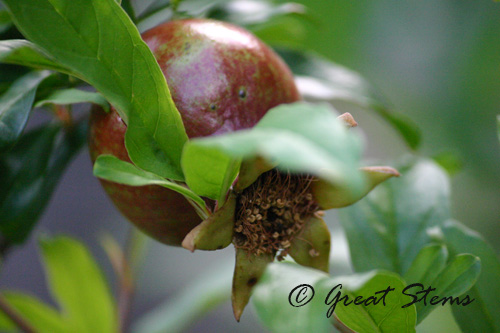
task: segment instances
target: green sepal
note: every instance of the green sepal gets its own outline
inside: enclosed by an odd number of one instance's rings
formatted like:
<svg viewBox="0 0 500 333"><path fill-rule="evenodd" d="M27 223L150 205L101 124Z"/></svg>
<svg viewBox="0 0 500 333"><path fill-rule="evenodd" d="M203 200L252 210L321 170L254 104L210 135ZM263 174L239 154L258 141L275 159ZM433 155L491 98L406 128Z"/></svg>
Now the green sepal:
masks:
<svg viewBox="0 0 500 333"><path fill-rule="evenodd" d="M355 193L348 191L343 187L339 187L325 180L321 179L311 184L311 189L314 197L322 209L342 208L353 204L361 199L365 196L379 184L392 177L397 177L400 175L398 171L390 167L383 166L379 167L364 167L360 169L365 176L366 180L364 188L362 190Z"/></svg>
<svg viewBox="0 0 500 333"><path fill-rule="evenodd" d="M234 315L237 321L239 321L244 309L250 298L252 290L264 272L268 264L274 260L274 254L263 254L259 255L251 254L242 249L236 249L236 263L233 277L232 294L231 298Z"/></svg>
<svg viewBox="0 0 500 333"><path fill-rule="evenodd" d="M328 273L329 269L329 260L331 240L330 233L326 224L322 218L314 216L306 221L301 233L294 238L289 249L288 253L298 264L320 270Z"/></svg>
<svg viewBox="0 0 500 333"><path fill-rule="evenodd" d="M182 243L183 247L193 252L197 249L204 250L217 250L227 247L232 242L234 225L234 221L236 202L236 194L231 193L223 206L188 233Z"/></svg>
<svg viewBox="0 0 500 333"><path fill-rule="evenodd" d="M256 156L256 157L244 160L241 164L239 173L238 180L235 186L235 192L241 192L255 182L261 174L270 170L274 167L274 165L260 156Z"/></svg>

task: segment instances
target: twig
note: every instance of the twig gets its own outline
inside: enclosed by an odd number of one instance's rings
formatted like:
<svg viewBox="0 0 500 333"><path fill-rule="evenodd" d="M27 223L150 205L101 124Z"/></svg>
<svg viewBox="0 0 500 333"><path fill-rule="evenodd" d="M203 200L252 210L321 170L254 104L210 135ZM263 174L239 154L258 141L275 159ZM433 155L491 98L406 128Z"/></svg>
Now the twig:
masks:
<svg viewBox="0 0 500 333"><path fill-rule="evenodd" d="M5 300L3 296L0 295L0 310L4 312L7 317L21 330L24 332L30 333L34 333L36 332L34 328L23 318L18 314L16 310L11 307Z"/></svg>

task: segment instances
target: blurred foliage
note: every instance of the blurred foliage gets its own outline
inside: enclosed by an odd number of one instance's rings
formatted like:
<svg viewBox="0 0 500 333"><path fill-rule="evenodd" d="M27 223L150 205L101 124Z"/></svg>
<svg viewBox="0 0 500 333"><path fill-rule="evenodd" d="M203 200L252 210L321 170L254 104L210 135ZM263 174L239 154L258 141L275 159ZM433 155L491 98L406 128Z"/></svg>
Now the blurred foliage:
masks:
<svg viewBox="0 0 500 333"><path fill-rule="evenodd" d="M54 238L45 238L40 241L40 248L46 272L47 281L52 295L59 305L59 311L53 307L45 304L33 297L25 294L9 292L0 297L5 298L5 303L15 311L25 323L38 332L116 332L118 328L118 323L116 315L116 304L110 293L107 283L98 266L85 246L76 240L68 237L59 236ZM17 332L16 326L4 313L0 311L0 331Z"/></svg>
<svg viewBox="0 0 500 333"><path fill-rule="evenodd" d="M457 152L464 160L464 172L457 175L453 182L454 193L452 203L453 215L484 234L498 252L500 248L500 204L500 148L495 132L495 120L500 104L500 37L499 4L489 0L474 1L438 0L426 0L416 3L408 1L386 0L373 2L338 0L297 0L306 7L310 15L316 19L317 27L304 30L303 48L311 49L336 62L355 69L369 79L391 102L396 110L401 111L414 120L422 130L423 143L422 148L426 154L432 155L446 151ZM378 147L374 143L373 148L390 152L392 146Z"/></svg>

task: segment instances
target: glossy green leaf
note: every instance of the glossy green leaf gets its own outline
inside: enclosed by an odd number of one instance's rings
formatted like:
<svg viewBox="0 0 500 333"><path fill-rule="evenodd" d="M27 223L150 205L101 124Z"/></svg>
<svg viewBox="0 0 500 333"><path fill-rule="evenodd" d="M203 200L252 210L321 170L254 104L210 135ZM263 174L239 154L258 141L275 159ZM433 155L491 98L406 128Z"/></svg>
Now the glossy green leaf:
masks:
<svg viewBox="0 0 500 333"><path fill-rule="evenodd" d="M93 103L101 106L104 110L109 111L109 104L103 96L98 93L90 92L77 89L63 89L61 90L57 90L35 104L36 107L40 107L49 104L65 105L81 103Z"/></svg>
<svg viewBox="0 0 500 333"><path fill-rule="evenodd" d="M7 292L3 294L5 300L10 306L13 309L32 327L41 332L45 332L62 333L67 332L70 328L66 319L62 316L53 308L43 303L34 297L24 294L12 292ZM3 332L17 332L16 325L9 320L1 310L0 312L0 330Z"/></svg>
<svg viewBox="0 0 500 333"><path fill-rule="evenodd" d="M348 296L351 303L347 305L340 300L335 307L335 318L351 330L359 333L384 332L415 332L417 314L414 305L402 308L408 301L406 296L401 292L406 286L405 282L396 274L389 272L373 271L368 273L336 278L332 280L319 282L317 290L320 295L325 295L325 301L331 307L327 310L332 312L336 297ZM360 304L356 306L356 298Z"/></svg>
<svg viewBox="0 0 500 333"><path fill-rule="evenodd" d="M128 125L125 141L128 152L132 161L142 168L167 178L183 180L180 164L181 150L187 138L180 116L172 100L164 77L153 55L148 47L142 40L135 26L120 6L113 0L64 0L55 2L47 0L26 0L21 3L16 0L3 1L12 15L14 22L25 36L39 46L59 64L70 69L78 76L92 85L110 101Z"/></svg>
<svg viewBox="0 0 500 333"><path fill-rule="evenodd" d="M181 162L187 185L198 195L207 197L215 200L219 200L224 197L235 178L238 172L240 163L237 158L232 157L217 149L208 149L205 147L194 145L186 145L186 151Z"/></svg>
<svg viewBox="0 0 500 333"><path fill-rule="evenodd" d="M402 177L391 179L380 185L366 197L355 205L339 210L343 227L347 235L353 266L357 272L361 272L376 269L384 269L404 275L408 270L422 248L430 242L431 238L428 232L429 228L442 225L449 217L449 181L445 171L430 160L421 160L407 167L398 167Z"/></svg>
<svg viewBox="0 0 500 333"><path fill-rule="evenodd" d="M68 164L86 141L87 122L83 121L72 128L62 129L61 125L51 124L29 132L21 137L13 149L6 153L0 155L0 215L2 219L0 223L0 232L10 242L19 243L25 240L51 197L57 183Z"/></svg>
<svg viewBox="0 0 500 333"><path fill-rule="evenodd" d="M421 140L420 132L418 128L409 118L402 114L390 111L386 104L368 83L361 75L351 70L311 53L305 53L296 51L282 50L279 53L287 63L295 75L297 84L300 92L307 99L318 101L333 101L337 100L346 101L367 109L374 111L393 127L403 137L410 148L417 149Z"/></svg>
<svg viewBox="0 0 500 333"><path fill-rule="evenodd" d="M431 244L422 248L404 276L405 281L409 284L416 283L420 283L425 286L429 286L441 272L445 268L448 257L448 253L447 248L443 245L435 244Z"/></svg>
<svg viewBox="0 0 500 333"><path fill-rule="evenodd" d="M500 318L497 313L500 313L500 283L500 262L498 256L488 243L478 234L465 226L455 221L449 220L444 225L442 229L445 243L452 254L465 253L470 253L481 259L481 272L476 284L466 293L476 300L465 307L452 307L453 313L456 320L464 332L493 332L500 331Z"/></svg>
<svg viewBox="0 0 500 333"><path fill-rule="evenodd" d="M0 152L9 148L18 140L24 129L32 109L33 103L38 86L42 81L50 75L50 71L38 71L27 74L14 82L8 91L4 95L0 96Z"/></svg>
<svg viewBox="0 0 500 333"><path fill-rule="evenodd" d="M76 76L78 75L68 68L56 62L47 55L36 45L26 40L17 40L8 40L0 41L0 62L31 67L41 69L49 69Z"/></svg>
<svg viewBox="0 0 500 333"><path fill-rule="evenodd" d="M444 297L458 297L468 291L475 283L479 275L481 268L480 258L469 254L460 254L455 257L439 274L436 278L430 285L437 290L430 292L426 298L427 304L423 301L416 303L419 324L436 306L442 306L444 301L437 303ZM461 305L456 303L451 308L464 307L465 303ZM464 295L456 300L464 301L468 303ZM435 301L436 305L433 305L432 299L435 295L437 297ZM424 286L425 288L430 286Z"/></svg>
<svg viewBox="0 0 500 333"><path fill-rule="evenodd" d="M222 173L227 173L230 168L232 159L240 159L251 160L258 156L272 164L277 164L280 169L295 172L312 174L355 192L361 190L364 184L364 179L357 169L360 157L360 143L352 133L348 133L340 121L336 119L335 111L326 105L316 105L304 103L296 103L276 107L270 110L254 128L212 137L194 139L187 143L183 153L182 163L187 179L196 180L197 185L201 188L222 188L222 183L214 184L213 180L217 177L203 178L207 165L221 173L218 179L223 179ZM224 159L219 158L220 154L227 155Z"/></svg>
<svg viewBox="0 0 500 333"><path fill-rule="evenodd" d="M48 283L52 294L67 317L71 327L70 331L91 332L117 332L116 306L104 276L89 252L84 245L73 239L63 236L50 239L43 239L40 243Z"/></svg>
<svg viewBox="0 0 500 333"><path fill-rule="evenodd" d="M205 208L205 204L202 198L197 195L188 188L184 186L163 178L155 174L142 170L130 163L123 161L112 155L100 155L97 159L94 165L94 176L110 181L126 185L133 186L158 185L175 191L181 194L188 199L192 200L197 203L201 207Z"/></svg>

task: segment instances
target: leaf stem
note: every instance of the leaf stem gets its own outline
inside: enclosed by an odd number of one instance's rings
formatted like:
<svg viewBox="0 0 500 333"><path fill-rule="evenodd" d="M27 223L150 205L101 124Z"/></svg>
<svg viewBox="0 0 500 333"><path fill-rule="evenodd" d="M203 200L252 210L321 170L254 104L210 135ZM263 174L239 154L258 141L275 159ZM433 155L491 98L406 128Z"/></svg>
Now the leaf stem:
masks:
<svg viewBox="0 0 500 333"><path fill-rule="evenodd" d="M5 313L5 314L19 329L23 331L23 332L32 333L36 332L34 328L25 319L19 315L17 311L10 306L2 295L0 295L0 310Z"/></svg>

